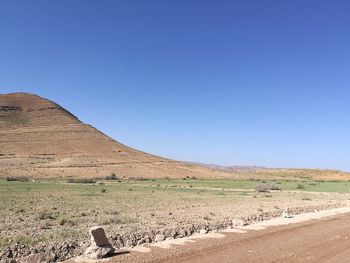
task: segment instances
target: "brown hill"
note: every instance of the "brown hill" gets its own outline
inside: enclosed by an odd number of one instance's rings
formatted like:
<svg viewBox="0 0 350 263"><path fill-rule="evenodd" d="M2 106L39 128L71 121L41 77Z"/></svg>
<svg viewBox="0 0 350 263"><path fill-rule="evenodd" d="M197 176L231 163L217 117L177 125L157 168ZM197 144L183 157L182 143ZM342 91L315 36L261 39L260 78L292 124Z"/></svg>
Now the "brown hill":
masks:
<svg viewBox="0 0 350 263"><path fill-rule="evenodd" d="M145 153L128 147L112 139L91 126L85 124L72 114L57 104L51 101L32 94L24 93L0 94L0 177L11 175L22 175L34 177L96 177L108 175L114 173L120 176L132 177L184 177L188 176L207 177L215 177L232 176L231 173L170 160Z"/></svg>
<svg viewBox="0 0 350 263"><path fill-rule="evenodd" d="M11 94L0 94L0 177L9 176L25 176L47 178L72 177L101 177L114 173L119 176L132 177L146 177L150 178L161 177L183 178L188 176L206 178L222 177L243 178L264 178L297 179L309 178L346 180L350 179L350 174L339 171L311 169L268 169L260 167L252 167L255 169L248 169L240 167L226 167L174 161L149 154L128 147L112 139L91 126L83 123L71 113L52 101L40 97L36 95L25 93L13 93Z"/></svg>

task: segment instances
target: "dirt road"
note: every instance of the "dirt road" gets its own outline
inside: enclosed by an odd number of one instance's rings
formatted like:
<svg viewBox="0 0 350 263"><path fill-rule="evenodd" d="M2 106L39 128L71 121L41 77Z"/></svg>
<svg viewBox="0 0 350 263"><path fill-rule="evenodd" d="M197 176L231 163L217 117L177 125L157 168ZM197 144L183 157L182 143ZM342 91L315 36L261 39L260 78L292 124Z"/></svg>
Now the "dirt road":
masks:
<svg viewBox="0 0 350 263"><path fill-rule="evenodd" d="M142 262L155 263L166 262L171 263L180 262L184 263L227 262L335 262L339 263L344 262L350 262L350 214L345 214L334 217L310 221L302 223L276 227L272 227L262 230L251 230L244 233L227 233L221 234L222 238L208 238L196 240L182 245L174 245L170 248L150 247L150 251L146 253L131 251L114 257L107 261L111 263L124 262Z"/></svg>

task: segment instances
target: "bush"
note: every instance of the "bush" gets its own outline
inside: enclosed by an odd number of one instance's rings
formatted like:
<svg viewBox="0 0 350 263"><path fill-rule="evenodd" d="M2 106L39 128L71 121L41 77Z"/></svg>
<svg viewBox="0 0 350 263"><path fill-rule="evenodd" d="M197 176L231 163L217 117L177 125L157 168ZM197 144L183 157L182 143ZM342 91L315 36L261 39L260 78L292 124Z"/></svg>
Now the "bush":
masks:
<svg viewBox="0 0 350 263"><path fill-rule="evenodd" d="M256 186L256 190L259 192L270 192L268 191L273 190L277 191L276 190L280 191L282 190L281 187L275 184L271 184L271 185L267 183L265 182L267 181L262 181L262 183L260 183Z"/></svg>
<svg viewBox="0 0 350 263"><path fill-rule="evenodd" d="M29 178L25 176L8 176L4 178L6 179L4 180L9 181L16 181L25 182L29 182Z"/></svg>
<svg viewBox="0 0 350 263"><path fill-rule="evenodd" d="M38 218L41 220L50 219L55 219L56 217L52 214L54 213L46 211L43 211L39 212Z"/></svg>
<svg viewBox="0 0 350 263"><path fill-rule="evenodd" d="M141 181L145 181L150 180L142 177L131 177L128 179L132 180Z"/></svg>
<svg viewBox="0 0 350 263"><path fill-rule="evenodd" d="M96 183L96 180L87 178L71 178L67 180L67 183L77 183L88 184L92 184Z"/></svg>
<svg viewBox="0 0 350 263"><path fill-rule="evenodd" d="M296 188L299 189L305 189L305 186L302 184L298 184Z"/></svg>
<svg viewBox="0 0 350 263"><path fill-rule="evenodd" d="M73 220L69 219L62 217L64 218L60 218L59 221L59 225L63 226L64 225L74 226L75 224L75 222Z"/></svg>
<svg viewBox="0 0 350 263"><path fill-rule="evenodd" d="M281 191L282 190L281 187L280 187L276 185L271 185L270 188L270 190L276 190Z"/></svg>
<svg viewBox="0 0 350 263"><path fill-rule="evenodd" d="M256 191L261 192L269 192L270 188L270 186L268 184L264 183L259 183L256 187Z"/></svg>
<svg viewBox="0 0 350 263"><path fill-rule="evenodd" d="M103 179L108 180L118 180L120 179L116 176L117 175L113 173L110 175L105 176L105 178Z"/></svg>

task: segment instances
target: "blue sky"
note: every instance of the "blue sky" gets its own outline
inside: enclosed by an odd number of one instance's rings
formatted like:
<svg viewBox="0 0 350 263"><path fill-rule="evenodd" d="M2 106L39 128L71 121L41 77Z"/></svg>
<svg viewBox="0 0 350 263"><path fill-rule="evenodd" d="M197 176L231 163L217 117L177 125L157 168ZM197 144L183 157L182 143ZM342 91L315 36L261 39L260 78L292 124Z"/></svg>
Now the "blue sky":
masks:
<svg viewBox="0 0 350 263"><path fill-rule="evenodd" d="M175 159L221 164L258 165L273 167L293 167L332 168L350 171L350 121L350 5L349 1L292 0L288 1L256 0L228 1L152 0L126 1L50 0L34 1L1 0L0 5L0 93L23 91L35 93L55 101L75 114L83 121L96 127L122 143L147 152Z"/></svg>

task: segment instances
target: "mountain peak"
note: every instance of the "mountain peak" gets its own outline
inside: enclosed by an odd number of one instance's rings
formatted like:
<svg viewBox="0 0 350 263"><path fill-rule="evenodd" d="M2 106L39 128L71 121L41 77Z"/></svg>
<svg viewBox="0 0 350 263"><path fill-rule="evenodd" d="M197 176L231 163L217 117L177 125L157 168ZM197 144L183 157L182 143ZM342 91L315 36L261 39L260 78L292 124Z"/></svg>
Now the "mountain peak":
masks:
<svg viewBox="0 0 350 263"><path fill-rule="evenodd" d="M6 129L7 128L14 128L20 126L42 126L56 124L76 124L80 122L74 115L59 105L49 100L34 94L21 92L16 93L0 94L0 128Z"/></svg>
<svg viewBox="0 0 350 263"><path fill-rule="evenodd" d="M34 94L26 93L13 93L9 94L0 94L0 176L15 175L22 175L45 178L76 177L94 177L105 176L115 172L118 176L135 177L174 177L199 176L206 177L227 176L228 174L222 171L213 171L207 168L190 165L145 153L126 146L112 139L96 129L79 121L73 114L54 102Z"/></svg>

